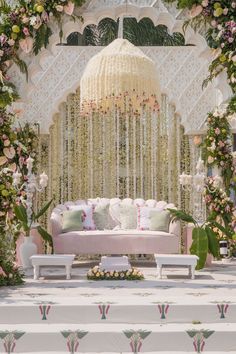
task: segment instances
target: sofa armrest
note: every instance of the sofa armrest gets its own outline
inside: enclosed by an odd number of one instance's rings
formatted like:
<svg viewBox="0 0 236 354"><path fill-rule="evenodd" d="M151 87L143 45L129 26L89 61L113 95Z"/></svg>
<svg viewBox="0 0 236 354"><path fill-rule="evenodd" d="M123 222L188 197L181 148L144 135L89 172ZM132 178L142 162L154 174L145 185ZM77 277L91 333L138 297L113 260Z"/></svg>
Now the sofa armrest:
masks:
<svg viewBox="0 0 236 354"><path fill-rule="evenodd" d="M62 231L62 219L61 215L60 215L56 213L52 213L51 217L50 218L51 227L52 231L52 236L54 237L61 233Z"/></svg>
<svg viewBox="0 0 236 354"><path fill-rule="evenodd" d="M181 229L180 222L178 221L171 221L169 227L169 233L173 234L179 237L180 239L181 235Z"/></svg>

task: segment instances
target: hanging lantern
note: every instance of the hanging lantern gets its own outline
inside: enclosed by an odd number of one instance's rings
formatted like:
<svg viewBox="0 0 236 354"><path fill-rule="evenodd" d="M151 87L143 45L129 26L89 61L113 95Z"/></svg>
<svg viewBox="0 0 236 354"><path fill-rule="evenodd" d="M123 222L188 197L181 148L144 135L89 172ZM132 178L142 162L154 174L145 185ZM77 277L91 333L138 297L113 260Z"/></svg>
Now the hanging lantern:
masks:
<svg viewBox="0 0 236 354"><path fill-rule="evenodd" d="M91 59L88 63L84 73L81 79L81 110L82 114L87 114L92 111L98 111L106 114L117 109L122 113L127 112L139 115L143 112L144 108L151 111L158 111L161 96L158 78L154 62L143 53L140 49L136 47L127 40L119 38L114 41Z"/></svg>

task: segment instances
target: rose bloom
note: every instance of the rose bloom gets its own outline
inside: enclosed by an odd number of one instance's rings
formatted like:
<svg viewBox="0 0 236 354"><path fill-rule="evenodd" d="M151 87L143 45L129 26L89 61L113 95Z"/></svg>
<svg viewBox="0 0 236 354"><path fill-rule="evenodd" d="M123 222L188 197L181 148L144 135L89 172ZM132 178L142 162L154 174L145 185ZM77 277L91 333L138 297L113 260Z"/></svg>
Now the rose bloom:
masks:
<svg viewBox="0 0 236 354"><path fill-rule="evenodd" d="M214 161L214 157L210 156L209 155L207 160L209 164L212 164Z"/></svg>
<svg viewBox="0 0 236 354"><path fill-rule="evenodd" d="M29 32L28 28L26 27L23 28L23 34L24 32L25 36L29 36L30 33Z"/></svg>
<svg viewBox="0 0 236 354"><path fill-rule="evenodd" d="M201 5L193 5L192 9L190 11L190 17L193 18L197 16L202 12L203 8Z"/></svg>
<svg viewBox="0 0 236 354"><path fill-rule="evenodd" d="M196 146L200 145L202 143L202 139L201 136L197 135L195 137L194 135L193 141Z"/></svg>

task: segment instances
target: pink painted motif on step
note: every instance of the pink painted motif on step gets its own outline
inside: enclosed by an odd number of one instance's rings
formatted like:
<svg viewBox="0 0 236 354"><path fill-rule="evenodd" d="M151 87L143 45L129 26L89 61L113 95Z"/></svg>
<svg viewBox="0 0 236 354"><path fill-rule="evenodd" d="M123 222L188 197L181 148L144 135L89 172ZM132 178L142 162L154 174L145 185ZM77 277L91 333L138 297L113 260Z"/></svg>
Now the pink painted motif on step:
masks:
<svg viewBox="0 0 236 354"><path fill-rule="evenodd" d="M205 330L196 330L195 329L187 331L187 333L189 336L189 337L193 339L193 346L196 353L202 353L204 350L206 342L206 339L210 337L214 332L215 331Z"/></svg>
<svg viewBox="0 0 236 354"><path fill-rule="evenodd" d="M16 347L16 344L17 340L21 338L25 333L26 332L16 331L11 331L13 332L7 331L0 331L0 339L2 340L5 353L9 354L13 353Z"/></svg>

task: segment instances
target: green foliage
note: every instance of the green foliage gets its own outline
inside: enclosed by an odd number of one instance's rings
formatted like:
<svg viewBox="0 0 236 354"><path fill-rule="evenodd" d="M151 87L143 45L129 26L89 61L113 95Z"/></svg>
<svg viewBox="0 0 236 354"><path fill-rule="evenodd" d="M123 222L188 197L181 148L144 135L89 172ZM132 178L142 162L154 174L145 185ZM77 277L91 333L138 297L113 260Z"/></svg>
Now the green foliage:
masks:
<svg viewBox="0 0 236 354"><path fill-rule="evenodd" d="M123 25L123 37L128 40L132 43L137 46L180 46L185 45L185 41L183 35L177 32L170 35L166 26L162 25L154 26L152 20L148 18L142 18L139 22L134 18L125 18ZM90 25L85 28L82 40L84 45L94 45L105 46L112 42L118 35L118 30L119 22L109 18L105 18L99 22L98 26L94 25ZM73 44L73 40L76 40L71 35L68 44Z"/></svg>
<svg viewBox="0 0 236 354"><path fill-rule="evenodd" d="M40 217L48 210L53 200L54 199L52 199L41 208L37 213L37 214L33 213L31 222L29 224L26 207L23 205L15 205L14 210L14 212L18 220L18 229L23 228L23 229L28 237L29 234L33 224L37 222ZM49 243L50 246L54 245L53 244L52 240L52 236L43 228L40 225L36 227L39 233L45 242Z"/></svg>
<svg viewBox="0 0 236 354"><path fill-rule="evenodd" d="M219 242L217 238L216 234L211 227L207 226L205 226L205 230L208 240L208 247L209 253L213 255L213 257L217 258L219 255Z"/></svg>
<svg viewBox="0 0 236 354"><path fill-rule="evenodd" d="M196 268L196 269L200 269L204 268L205 265L208 252L208 239L206 231L203 228L199 227L195 227L192 231L192 244L190 250L191 254L197 255L199 258Z"/></svg>
<svg viewBox="0 0 236 354"><path fill-rule="evenodd" d="M28 82L28 71L27 64L21 59L20 59L18 55L15 55L13 58L14 63L18 66L21 72L26 75L26 78Z"/></svg>
<svg viewBox="0 0 236 354"><path fill-rule="evenodd" d="M46 48L49 42L49 39L52 34L52 32L50 28L47 24L42 24L39 29L35 32L33 48L34 54L37 55L42 48L43 47L45 47Z"/></svg>
<svg viewBox="0 0 236 354"><path fill-rule="evenodd" d="M173 209L168 208L169 212L170 210L171 216L172 221L175 221L180 220L189 223L194 223L192 224L197 225L197 221L190 215L181 210Z"/></svg>
<svg viewBox="0 0 236 354"><path fill-rule="evenodd" d="M191 254L198 255L199 259L196 269L200 269L204 267L208 253L212 254L214 258L219 256L219 244L216 233L214 230L215 227L219 228L223 233L228 235L230 229L223 228L223 226L216 222L212 215L208 218L204 224L198 225L197 221L190 215L181 210L169 209L172 221L177 221L177 220L185 222L195 224L192 233L192 239L193 241L190 250Z"/></svg>

